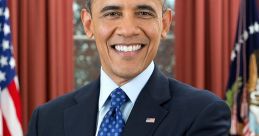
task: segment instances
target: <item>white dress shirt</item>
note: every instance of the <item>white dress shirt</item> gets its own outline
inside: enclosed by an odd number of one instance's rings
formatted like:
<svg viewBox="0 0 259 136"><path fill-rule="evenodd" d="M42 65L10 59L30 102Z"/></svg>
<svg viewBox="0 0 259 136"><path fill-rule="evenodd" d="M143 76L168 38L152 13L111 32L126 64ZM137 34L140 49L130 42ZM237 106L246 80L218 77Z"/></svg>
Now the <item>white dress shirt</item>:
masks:
<svg viewBox="0 0 259 136"><path fill-rule="evenodd" d="M120 87L127 95L129 97L129 101L121 107L121 109L123 116L124 121L126 122L134 105L137 98L142 89L145 85L152 74L152 73L154 69L154 64L153 60L150 64L144 71L134 78L127 83ZM112 91L119 87L103 70L101 67L100 84L100 92L98 109L97 124L96 136L97 136L99 129L99 127L105 115L108 111L110 107L110 99L108 99Z"/></svg>

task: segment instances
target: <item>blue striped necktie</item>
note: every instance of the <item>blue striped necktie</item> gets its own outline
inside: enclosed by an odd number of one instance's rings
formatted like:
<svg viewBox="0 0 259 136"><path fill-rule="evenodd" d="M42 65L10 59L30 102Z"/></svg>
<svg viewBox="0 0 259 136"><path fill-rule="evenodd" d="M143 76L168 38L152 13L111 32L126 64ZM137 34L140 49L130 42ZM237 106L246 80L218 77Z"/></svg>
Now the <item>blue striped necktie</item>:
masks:
<svg viewBox="0 0 259 136"><path fill-rule="evenodd" d="M128 100L128 98L126 94L122 89L118 88L117 87L110 95L111 101L111 105L109 110L104 117L101 124L98 132L98 136L121 136L122 134L123 129L125 126L125 122L123 119L122 113L121 110L121 106L127 102Z"/></svg>

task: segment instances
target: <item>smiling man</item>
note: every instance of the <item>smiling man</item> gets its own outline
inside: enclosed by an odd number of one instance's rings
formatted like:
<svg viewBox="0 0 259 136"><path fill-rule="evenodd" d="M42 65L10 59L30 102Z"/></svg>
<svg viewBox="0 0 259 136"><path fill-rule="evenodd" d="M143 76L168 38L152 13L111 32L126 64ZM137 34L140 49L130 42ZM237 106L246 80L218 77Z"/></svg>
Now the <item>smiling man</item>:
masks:
<svg viewBox="0 0 259 136"><path fill-rule="evenodd" d="M156 55L161 37L166 37L166 33L168 32L171 20L171 11L169 10L162 12L162 6L163 4L161 0L135 0L131 1L121 0L92 0L91 14L85 10L82 11L82 21L87 35L90 37L95 36L97 48L98 49L103 70L106 72L111 79L119 85L122 85L135 77L147 68Z"/></svg>
<svg viewBox="0 0 259 136"><path fill-rule="evenodd" d="M95 39L101 62L100 75L98 79L76 91L61 97L37 108L34 112L31 120L28 135L33 136L144 136L226 136L230 127L230 111L225 103L208 91L204 90L199 90L176 80L166 77L158 70L153 61L159 46L160 40L166 37L172 19L171 10L164 8L164 0L87 0L87 8L82 10L81 15L82 22L87 36Z"/></svg>

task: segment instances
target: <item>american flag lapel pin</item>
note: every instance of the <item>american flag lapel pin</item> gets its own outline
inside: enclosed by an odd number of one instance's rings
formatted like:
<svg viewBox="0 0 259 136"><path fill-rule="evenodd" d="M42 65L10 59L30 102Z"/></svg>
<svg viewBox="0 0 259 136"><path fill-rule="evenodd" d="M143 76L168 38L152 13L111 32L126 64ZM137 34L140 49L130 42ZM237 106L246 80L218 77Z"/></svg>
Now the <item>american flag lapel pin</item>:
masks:
<svg viewBox="0 0 259 136"><path fill-rule="evenodd" d="M146 123L155 123L155 118L146 118Z"/></svg>

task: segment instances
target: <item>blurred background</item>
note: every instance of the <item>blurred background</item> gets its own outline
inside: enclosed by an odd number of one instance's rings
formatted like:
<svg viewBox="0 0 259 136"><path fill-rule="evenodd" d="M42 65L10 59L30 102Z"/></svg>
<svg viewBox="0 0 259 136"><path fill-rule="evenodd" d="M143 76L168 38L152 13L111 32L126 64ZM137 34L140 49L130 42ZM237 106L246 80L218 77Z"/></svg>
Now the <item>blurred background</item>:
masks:
<svg viewBox="0 0 259 136"><path fill-rule="evenodd" d="M27 132L29 120L34 109L40 105L83 86L96 79L99 75L100 65L99 58L94 41L85 36L80 19L80 10L85 7L85 0L0 0L0 19L1 23L0 36L0 82L1 88L0 105L0 114L3 118L0 122L0 135L18 135L19 131L13 132L11 127L7 133L1 126L19 126L14 130L20 130L21 134ZM167 7L172 9L173 13L173 20L168 38L161 41L157 56L155 60L156 65L168 76L179 80L201 89L207 89L226 101L232 110L232 127L230 131L230 135L259 135L259 101L258 63L259 35L259 23L258 14L259 0L166 0ZM16 120L8 119L6 116L13 112L17 114L12 114ZM11 85L15 86L15 90L10 93L12 89ZM7 96L11 99L6 102ZM14 64L14 59L16 63L14 71Z"/></svg>

